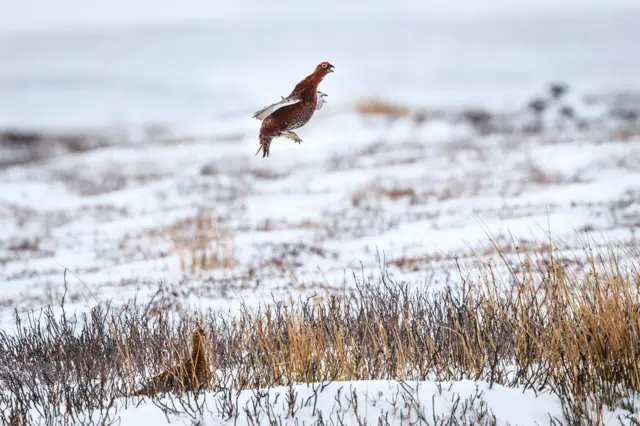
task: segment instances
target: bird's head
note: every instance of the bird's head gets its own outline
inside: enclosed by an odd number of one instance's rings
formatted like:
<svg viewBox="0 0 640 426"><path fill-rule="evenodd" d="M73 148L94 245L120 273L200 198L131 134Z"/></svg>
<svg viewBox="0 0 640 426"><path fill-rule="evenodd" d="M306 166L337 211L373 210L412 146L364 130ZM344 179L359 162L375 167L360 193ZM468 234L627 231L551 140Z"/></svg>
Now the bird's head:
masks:
<svg viewBox="0 0 640 426"><path fill-rule="evenodd" d="M200 345L204 336L204 331L202 327L198 326L193 329L192 339L192 343L195 345L196 344Z"/></svg>
<svg viewBox="0 0 640 426"><path fill-rule="evenodd" d="M204 356L205 349L204 336L204 331L202 327L198 326L193 329L192 340L192 344L191 359L195 360Z"/></svg>
<svg viewBox="0 0 640 426"><path fill-rule="evenodd" d="M324 61L317 65L316 70L315 68L315 73L322 76L323 77L329 73L335 72L334 71L334 66L327 61Z"/></svg>

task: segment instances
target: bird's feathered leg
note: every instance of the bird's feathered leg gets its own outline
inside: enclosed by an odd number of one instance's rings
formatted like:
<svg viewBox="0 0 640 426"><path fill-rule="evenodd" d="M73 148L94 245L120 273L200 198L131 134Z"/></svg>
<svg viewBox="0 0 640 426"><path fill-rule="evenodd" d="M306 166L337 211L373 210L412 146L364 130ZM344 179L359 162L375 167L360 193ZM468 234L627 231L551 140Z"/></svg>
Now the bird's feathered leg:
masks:
<svg viewBox="0 0 640 426"><path fill-rule="evenodd" d="M325 99L328 95L320 91L317 91L318 98L317 96L317 98L316 111L321 109L324 103L328 103L327 102Z"/></svg>
<svg viewBox="0 0 640 426"><path fill-rule="evenodd" d="M293 140L294 142L299 144L302 143L302 140L295 132L291 131L286 131L281 134L281 136Z"/></svg>

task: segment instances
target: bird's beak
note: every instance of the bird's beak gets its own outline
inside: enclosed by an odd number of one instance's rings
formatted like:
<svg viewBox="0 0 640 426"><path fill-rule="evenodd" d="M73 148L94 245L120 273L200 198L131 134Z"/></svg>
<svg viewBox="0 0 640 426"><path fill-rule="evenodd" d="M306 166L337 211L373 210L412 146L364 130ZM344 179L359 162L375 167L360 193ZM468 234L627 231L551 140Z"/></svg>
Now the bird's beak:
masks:
<svg viewBox="0 0 640 426"><path fill-rule="evenodd" d="M334 67L333 65L329 65L327 69L328 72L334 72Z"/></svg>

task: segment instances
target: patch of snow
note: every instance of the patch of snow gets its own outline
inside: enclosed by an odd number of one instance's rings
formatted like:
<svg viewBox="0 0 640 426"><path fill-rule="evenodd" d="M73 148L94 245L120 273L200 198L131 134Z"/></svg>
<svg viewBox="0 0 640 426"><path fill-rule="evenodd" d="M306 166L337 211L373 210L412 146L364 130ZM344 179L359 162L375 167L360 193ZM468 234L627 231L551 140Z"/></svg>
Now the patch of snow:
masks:
<svg viewBox="0 0 640 426"><path fill-rule="evenodd" d="M136 425L190 424L195 419L206 425L263 424L273 421L285 425L314 424L322 419L326 423L341 421L345 424L377 424L379 420L391 425L402 425L415 422L435 422L451 418L461 422L477 424L491 424L494 419L497 425L517 425L521 426L545 424L552 418L559 420L563 419L560 401L549 393L509 388L496 384L466 380L455 382L404 382L379 380L370 381L294 384L291 388L281 387L258 390L244 390L232 395L233 406L237 402L238 413L227 419L214 407L222 407L223 395L204 394L198 402L206 405L202 412L178 415L165 413L147 398L138 405L120 409L117 414L123 426ZM623 424L632 424L630 413L622 409L610 410L605 409L603 415L604 424L617 420L619 416ZM265 394L259 401L257 397L259 391ZM287 402L290 395L294 398L291 405ZM161 404L169 400L165 397L160 399Z"/></svg>

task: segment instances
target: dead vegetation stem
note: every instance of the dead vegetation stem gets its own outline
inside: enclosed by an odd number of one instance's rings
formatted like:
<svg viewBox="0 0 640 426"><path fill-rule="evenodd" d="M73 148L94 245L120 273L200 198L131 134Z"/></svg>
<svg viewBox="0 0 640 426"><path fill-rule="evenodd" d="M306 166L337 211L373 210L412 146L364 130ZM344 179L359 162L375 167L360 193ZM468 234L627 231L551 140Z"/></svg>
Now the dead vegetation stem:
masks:
<svg viewBox="0 0 640 426"><path fill-rule="evenodd" d="M87 418L89 410L100 410L104 418L114 415L113 400L127 400L135 384L167 367L167 355L175 351L174 360L188 355L189 330L195 323L204 325L209 364L217 366L212 389L222 394L240 389L289 385L295 382L383 379L447 381L469 379L556 394L562 403L567 424L601 424L603 408L634 407L631 399L640 389L640 273L636 249L634 262L621 262L616 251L596 253L587 247L583 254L587 260L585 269L569 270L557 251L551 246L532 255L521 251L519 262L510 263L503 257L509 276L501 276L496 265L488 264L470 271L458 266L461 286L434 289L392 281L383 270L377 282L364 282L354 275L355 287L351 293L268 303L256 309L243 308L235 317L212 311L173 319L162 314L148 315L148 308L133 301L122 309L95 307L86 320L58 318L50 311L25 323L17 319L17 335L0 334L0 417L7 424L9 412L38 417L45 424L73 423L77 418ZM218 414L226 418L235 413L231 399ZM544 262L530 257L545 254Z"/></svg>

